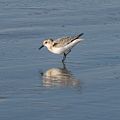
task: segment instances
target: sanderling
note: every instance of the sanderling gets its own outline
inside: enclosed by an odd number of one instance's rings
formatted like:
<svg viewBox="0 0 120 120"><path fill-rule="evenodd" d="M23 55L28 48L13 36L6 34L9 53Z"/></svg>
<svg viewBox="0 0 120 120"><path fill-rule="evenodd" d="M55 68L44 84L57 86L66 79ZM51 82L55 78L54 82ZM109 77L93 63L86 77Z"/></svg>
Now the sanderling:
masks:
<svg viewBox="0 0 120 120"><path fill-rule="evenodd" d="M49 51L56 54L63 54L64 55L62 61L63 63L65 61L66 57L71 51L72 48L81 41L84 40L79 38L84 34L82 33L80 34L75 36L69 37L63 37L58 39L54 41L53 39L47 39L43 41L42 45L39 49L39 50L45 46L46 46Z"/></svg>

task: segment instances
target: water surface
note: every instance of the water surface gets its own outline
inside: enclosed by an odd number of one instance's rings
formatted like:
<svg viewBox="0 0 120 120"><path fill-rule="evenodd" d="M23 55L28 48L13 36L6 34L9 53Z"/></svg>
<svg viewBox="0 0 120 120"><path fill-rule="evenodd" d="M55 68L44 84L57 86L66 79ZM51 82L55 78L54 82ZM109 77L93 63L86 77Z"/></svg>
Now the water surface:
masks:
<svg viewBox="0 0 120 120"><path fill-rule="evenodd" d="M73 120L119 120L120 116L120 93L119 95L120 87L120 33L120 0L74 0L76 1L68 0L62 0L59 2L55 0L49 1L39 0L29 1L25 0L21 1L15 0L0 0L0 72L0 120L15 120L13 119L22 120L20 119L28 120L64 120L68 119ZM42 40L46 38L56 38L64 36L80 34L78 33L85 32L83 37L85 40L75 47L69 55L68 55L64 66L61 62L62 57L48 52L44 47L40 52L38 49Z"/></svg>

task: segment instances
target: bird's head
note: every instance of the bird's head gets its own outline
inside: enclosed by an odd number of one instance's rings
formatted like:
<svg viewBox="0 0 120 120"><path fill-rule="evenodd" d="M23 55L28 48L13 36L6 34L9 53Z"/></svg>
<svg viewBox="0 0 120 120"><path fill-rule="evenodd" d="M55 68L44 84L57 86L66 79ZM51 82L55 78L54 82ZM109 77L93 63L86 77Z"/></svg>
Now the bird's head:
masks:
<svg viewBox="0 0 120 120"><path fill-rule="evenodd" d="M51 46L53 42L53 39L47 39L45 40L44 40L40 48L39 49L39 50L45 46L47 47L47 48Z"/></svg>

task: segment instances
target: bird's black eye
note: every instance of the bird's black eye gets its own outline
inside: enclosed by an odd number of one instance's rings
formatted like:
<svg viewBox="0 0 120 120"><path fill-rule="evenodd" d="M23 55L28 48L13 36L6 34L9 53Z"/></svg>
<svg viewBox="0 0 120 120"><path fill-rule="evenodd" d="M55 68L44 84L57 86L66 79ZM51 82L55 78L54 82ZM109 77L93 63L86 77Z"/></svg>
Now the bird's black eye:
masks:
<svg viewBox="0 0 120 120"><path fill-rule="evenodd" d="M47 44L47 41L44 43Z"/></svg>

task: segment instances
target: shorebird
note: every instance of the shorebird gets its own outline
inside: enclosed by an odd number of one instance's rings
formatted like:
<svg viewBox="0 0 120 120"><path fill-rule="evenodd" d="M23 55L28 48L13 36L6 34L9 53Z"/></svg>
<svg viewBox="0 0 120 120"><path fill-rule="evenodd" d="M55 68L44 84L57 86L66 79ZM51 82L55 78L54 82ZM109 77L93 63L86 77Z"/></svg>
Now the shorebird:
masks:
<svg viewBox="0 0 120 120"><path fill-rule="evenodd" d="M81 34L74 36L69 37L65 37L59 38L55 40L51 39L48 39L44 40L40 48L39 49L39 50L45 46L46 46L49 51L55 54L63 54L63 57L62 62L64 63L65 60L67 55L70 53L72 48L81 41L84 39L79 38L85 33L81 33Z"/></svg>

